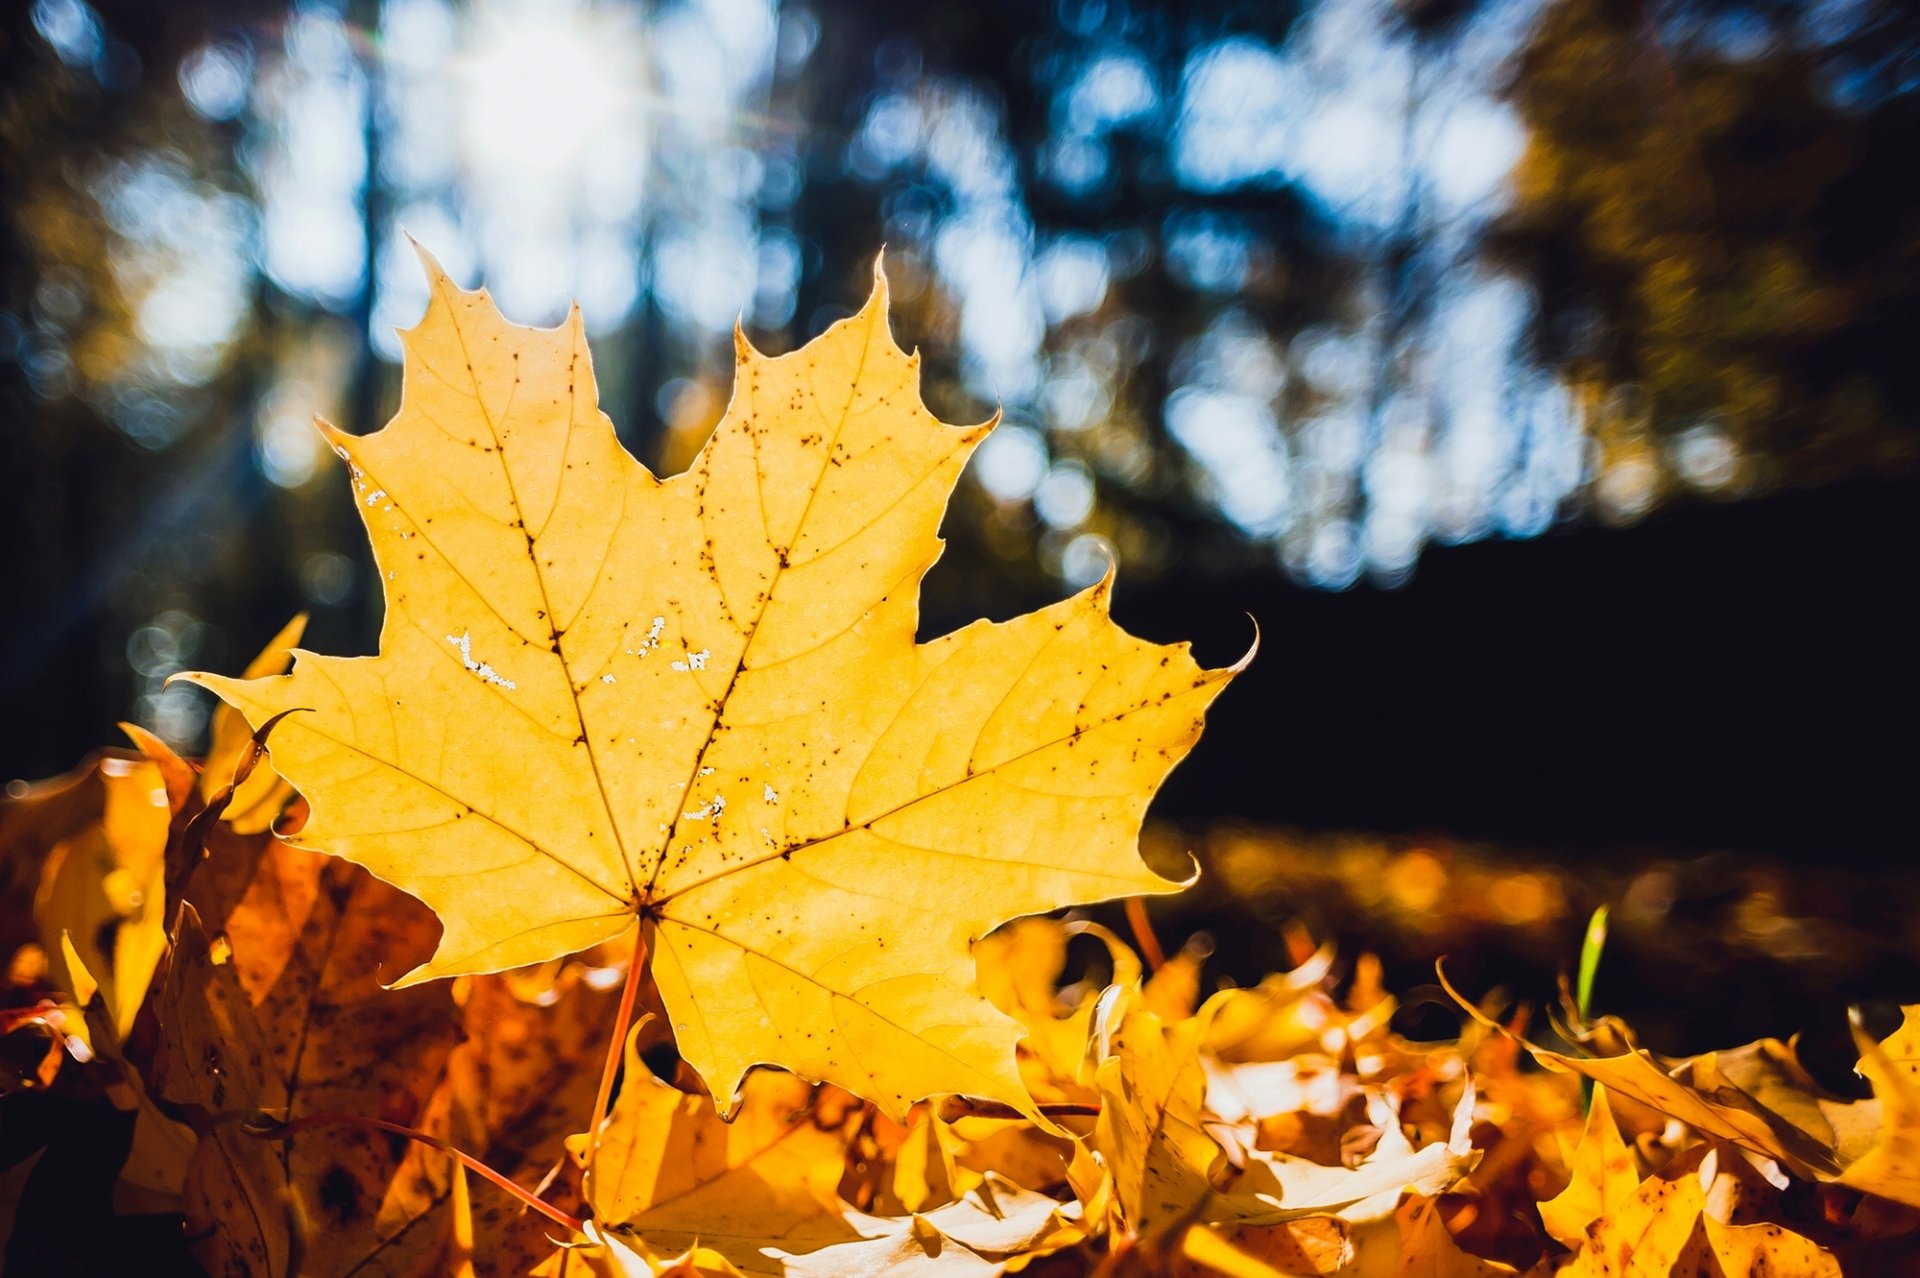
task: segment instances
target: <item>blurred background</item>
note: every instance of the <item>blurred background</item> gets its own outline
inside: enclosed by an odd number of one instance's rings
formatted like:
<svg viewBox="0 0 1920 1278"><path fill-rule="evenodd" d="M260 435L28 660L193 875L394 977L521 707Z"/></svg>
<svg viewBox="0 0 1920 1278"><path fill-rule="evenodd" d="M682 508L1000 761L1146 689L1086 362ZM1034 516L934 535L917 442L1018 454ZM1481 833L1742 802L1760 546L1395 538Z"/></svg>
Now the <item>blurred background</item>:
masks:
<svg viewBox="0 0 1920 1278"><path fill-rule="evenodd" d="M1897 0L1324 0L861 5L850 0L198 0L9 0L0 32L0 650L0 775L58 773L132 720L197 750L209 704L164 679L181 668L235 669L296 610L312 612L309 647L370 651L381 605L347 487L310 418L375 430L397 401L396 328L416 321L426 294L403 229L522 322L550 323L580 300L606 406L632 451L659 470L683 468L726 402L735 318L763 350L790 350L859 303L882 243L902 341L928 353L926 398L949 421L1006 413L962 484L927 596L927 631L1026 609L1120 565L1119 618L1153 639L1193 638L1209 663L1237 657L1260 623L1264 649L1156 808L1153 847L1196 850L1212 873L1167 938L1211 927L1222 971L1254 975L1281 960L1287 925L1382 952L1398 988L1430 980L1432 955L1451 949L1461 984L1549 992L1595 903L1617 910L1600 1000L1676 1051L1813 1025L1840 1036L1843 999L1920 995L1920 875L1915 874L1913 554L1920 545L1920 176L1920 12Z"/></svg>

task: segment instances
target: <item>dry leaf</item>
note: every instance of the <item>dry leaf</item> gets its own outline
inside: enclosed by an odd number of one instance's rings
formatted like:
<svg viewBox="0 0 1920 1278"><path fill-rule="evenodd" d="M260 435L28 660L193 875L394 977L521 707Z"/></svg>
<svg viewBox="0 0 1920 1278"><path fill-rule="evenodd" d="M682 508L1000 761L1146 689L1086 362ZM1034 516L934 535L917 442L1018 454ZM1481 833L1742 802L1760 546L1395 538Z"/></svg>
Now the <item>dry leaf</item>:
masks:
<svg viewBox="0 0 1920 1278"><path fill-rule="evenodd" d="M1835 1257L1808 1239L1781 1226L1770 1224L1736 1226L1724 1224L1710 1216L1703 1216L1704 1232L1719 1273L1715 1278L1840 1278L1841 1270Z"/></svg>
<svg viewBox="0 0 1920 1278"><path fill-rule="evenodd" d="M698 1245L712 1249L742 1268L772 1273L762 1249L809 1250L859 1236L841 1217L847 1208L837 1195L847 1144L846 1133L813 1113L813 1088L794 1075L761 1069L749 1074L732 1123L722 1121L711 1098L683 1093L654 1077L638 1055L636 1035L627 1046L626 1077L587 1173L586 1191L595 1215L615 1237L637 1238L653 1253L672 1255ZM584 1164L587 1160L587 1138L581 1135L568 1143Z"/></svg>
<svg viewBox="0 0 1920 1278"><path fill-rule="evenodd" d="M1613 1054L1584 1056L1552 1051L1512 1034L1542 1065L1586 1077L1622 1096L1677 1119L1712 1139L1729 1142L1779 1163L1807 1179L1830 1178L1842 1170L1834 1150L1723 1077L1707 1057L1701 1087L1694 1081L1695 1061L1663 1062L1636 1044L1625 1026L1610 1018L1603 1019L1604 1037L1624 1044L1625 1050ZM1453 990L1441 973L1441 982L1460 1007L1489 1028L1510 1033Z"/></svg>
<svg viewBox="0 0 1920 1278"><path fill-rule="evenodd" d="M103 799L99 818L51 847L33 907L56 980L71 993L77 989L63 954L62 936L70 937L73 950L97 983L117 1036L124 1040L142 1003L165 944L164 864L170 816L164 779L155 763L105 756L94 764Z"/></svg>
<svg viewBox="0 0 1920 1278"><path fill-rule="evenodd" d="M1395 1214L1399 1225L1401 1254L1395 1278L1512 1278L1520 1272L1511 1266L1472 1255L1461 1248L1441 1217L1438 1200L1411 1194Z"/></svg>
<svg viewBox="0 0 1920 1278"><path fill-rule="evenodd" d="M872 1098L896 1119L926 1095L966 1092L1028 1107L1012 1057L1018 1028L973 991L970 945L1003 920L1073 903L1177 888L1141 863L1136 840L1146 801L1199 735L1204 709L1237 669L1202 671L1184 650L1129 638L1106 615L1110 581L1009 624L979 624L917 646L917 581L937 556L946 495L986 429L939 424L918 401L918 366L888 336L883 280L864 309L791 356L764 358L740 340L734 404L688 473L659 481L621 449L599 408L578 311L553 331L508 325L485 295L460 291L429 261L433 297L423 324L405 335L405 394L395 421L372 437L328 436L347 459L389 597L379 656L349 660L299 654L290 677L248 681L194 675L258 724L300 706L273 735L274 764L312 804L303 842L350 858L428 901L445 925L437 953L405 982L516 967L587 948L645 920L657 980L683 1055L722 1098L755 1062L774 1062Z"/></svg>
<svg viewBox="0 0 1920 1278"><path fill-rule="evenodd" d="M1347 1223L1330 1217L1314 1217L1270 1226L1191 1227L1181 1239L1182 1258L1191 1263L1174 1269L1183 1278L1224 1273L1235 1278L1266 1278L1274 1273L1292 1278L1326 1278L1347 1273L1354 1256Z"/></svg>
<svg viewBox="0 0 1920 1278"><path fill-rule="evenodd" d="M1845 1185L1913 1206L1920 1206L1920 1005L1904 1006L1902 1024L1886 1039L1876 1044L1855 1022L1854 1035L1862 1055L1858 1071L1869 1080L1881 1109L1880 1138L1837 1178Z"/></svg>
<svg viewBox="0 0 1920 1278"><path fill-rule="evenodd" d="M326 1124L279 1142L263 1142L220 1115L259 1110L279 1121L331 1111L409 1124L421 1113L458 1032L445 986L397 992L383 990L379 977L428 952L433 920L418 903L352 866L259 835L244 839L223 832L212 842L213 854L190 877L166 980L158 983L158 1021L166 1030L150 1079L158 1094L199 1114L203 1135L187 1176L187 1222L201 1259L215 1272L341 1274L369 1264L386 1273L434 1273L449 1223L443 1211L452 1191L408 1214L382 1210L410 1147L352 1126ZM272 938L266 957L252 952L257 939Z"/></svg>
<svg viewBox="0 0 1920 1278"><path fill-rule="evenodd" d="M1034 1258L1079 1241L1085 1235L1064 1205L990 1175L983 1184L957 1202L933 1211L895 1218L880 1218L849 1211L845 1217L861 1237L798 1255L772 1254L785 1278L986 1278L1006 1272L1008 1261L1016 1257Z"/></svg>
<svg viewBox="0 0 1920 1278"><path fill-rule="evenodd" d="M1581 1246L1591 1222L1620 1210L1639 1187L1640 1177L1633 1156L1615 1124L1605 1086L1596 1086L1579 1146L1569 1161L1570 1182L1557 1196L1538 1205L1547 1234L1571 1249Z"/></svg>
<svg viewBox="0 0 1920 1278"><path fill-rule="evenodd" d="M413 1126L478 1157L491 1168L531 1190L542 1185L565 1155L565 1141L592 1107L618 994L619 971L573 963L541 980L524 973L463 978L452 985L464 1039L447 1057L445 1071ZM550 1252L554 1223L482 1184L473 1209L477 1267L482 1274L507 1272L511 1259L526 1258L520 1273ZM431 1146L416 1143L408 1149L380 1206L380 1219L395 1224L428 1215L449 1202L457 1165Z"/></svg>
<svg viewBox="0 0 1920 1278"><path fill-rule="evenodd" d="M1136 991L1111 986L1096 1017L1105 1049L1095 1077L1103 1108L1088 1146L1098 1154L1110 1180L1116 1206L1128 1231L1150 1243L1207 1217L1217 1180L1225 1175L1225 1150L1203 1129L1206 1080L1198 1050L1205 1023L1194 1017L1168 1025L1142 1004Z"/></svg>
<svg viewBox="0 0 1920 1278"><path fill-rule="evenodd" d="M235 708L223 703L215 707L209 727L210 743L197 784L202 803L210 800L233 781L235 770L252 747L252 730ZM265 760L234 790L222 818L238 835L261 834L272 827L293 791ZM308 618L304 613L297 615L275 635L245 669L241 678L252 679L281 674L287 669L294 650L303 635Z"/></svg>
<svg viewBox="0 0 1920 1278"><path fill-rule="evenodd" d="M1706 1200L1698 1171L1687 1170L1672 1178L1648 1177L1617 1210L1591 1223L1574 1261L1562 1272L1568 1278L1667 1278L1690 1252L1696 1264L1700 1255L1699 1226Z"/></svg>
<svg viewBox="0 0 1920 1278"><path fill-rule="evenodd" d="M1381 1133L1373 1152L1349 1169L1281 1155L1254 1154L1230 1190L1208 1206L1211 1219L1271 1223L1332 1214L1353 1224L1391 1216L1405 1191L1433 1197L1453 1187L1471 1171L1481 1156L1469 1139L1476 1095L1469 1081L1461 1093L1447 1137L1416 1149L1403 1133L1396 1101L1385 1093L1368 1097L1368 1119Z"/></svg>

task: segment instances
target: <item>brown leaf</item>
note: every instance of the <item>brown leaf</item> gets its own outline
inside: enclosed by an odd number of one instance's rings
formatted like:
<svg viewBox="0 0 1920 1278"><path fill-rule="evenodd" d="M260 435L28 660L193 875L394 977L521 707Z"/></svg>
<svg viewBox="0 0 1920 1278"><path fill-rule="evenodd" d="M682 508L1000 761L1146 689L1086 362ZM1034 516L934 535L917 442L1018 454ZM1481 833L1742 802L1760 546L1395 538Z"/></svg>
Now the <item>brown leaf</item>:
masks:
<svg viewBox="0 0 1920 1278"><path fill-rule="evenodd" d="M417 902L357 869L261 835L242 838L221 826L210 836L211 855L187 882L182 934L159 1019L164 1031L153 1077L161 1096L202 1110L203 1138L188 1174L188 1229L209 1268L269 1274L371 1272L432 1273L449 1222L441 1212L424 1212L399 1219L380 1214L390 1185L409 1149L408 1143L343 1123L311 1127L282 1142L265 1143L218 1117L225 1111L261 1110L284 1122L323 1112L413 1123L441 1072L457 1032L445 987L388 992L379 981L431 947L433 919ZM198 903L209 911L207 937L199 941Z"/></svg>

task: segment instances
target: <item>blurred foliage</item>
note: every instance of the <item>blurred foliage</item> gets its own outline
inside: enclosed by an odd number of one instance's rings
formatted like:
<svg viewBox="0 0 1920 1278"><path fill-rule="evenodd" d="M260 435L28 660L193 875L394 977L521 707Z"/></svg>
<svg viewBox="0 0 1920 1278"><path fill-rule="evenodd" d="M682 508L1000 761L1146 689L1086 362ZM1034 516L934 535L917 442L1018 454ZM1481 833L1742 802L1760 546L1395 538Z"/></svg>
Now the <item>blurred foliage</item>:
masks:
<svg viewBox="0 0 1920 1278"><path fill-rule="evenodd" d="M1906 149L1919 120L1912 88L1920 19L1907 4L1648 5L1638 0L1566 0L1548 7L1512 81L1531 139L1516 176L1518 201L1497 244L1538 280L1545 300L1542 351L1575 375L1598 404L1601 447L1620 454L1660 445L1672 455L1668 485L1692 469L1726 469L1724 487L1737 494L1786 482L1816 482L1862 468L1910 467L1920 390L1905 338L1920 321L1920 189ZM1733 441L1735 457L1719 457L1707 442L1717 433Z"/></svg>
<svg viewBox="0 0 1920 1278"><path fill-rule="evenodd" d="M1727 499L1846 474L1911 470L1916 383L1899 343L1914 326L1913 65L1920 27L1901 5L1557 0L1350 0L872 6L756 0L468 5L448 0L207 0L185 5L35 0L0 17L0 464L28 477L0 532L22 569L5 605L5 697L28 717L77 721L33 756L51 766L126 712L184 746L204 731L206 704L165 677L255 646L291 611L313 609L316 643L339 650L371 641L379 600L335 464L306 425L314 413L372 430L394 397L391 330L420 313L404 227L525 320L555 319L568 293L582 298L608 409L639 456L681 466L725 405L733 318L765 349L790 349L845 311L883 242L905 339L929 349L927 398L951 420L1006 416L957 497L947 560L927 585L930 617L1005 613L1120 563L1129 581L1253 572L1315 588L1405 582L1427 545L1534 535L1590 514L1624 524L1689 493ZM202 618L251 618L231 636Z"/></svg>

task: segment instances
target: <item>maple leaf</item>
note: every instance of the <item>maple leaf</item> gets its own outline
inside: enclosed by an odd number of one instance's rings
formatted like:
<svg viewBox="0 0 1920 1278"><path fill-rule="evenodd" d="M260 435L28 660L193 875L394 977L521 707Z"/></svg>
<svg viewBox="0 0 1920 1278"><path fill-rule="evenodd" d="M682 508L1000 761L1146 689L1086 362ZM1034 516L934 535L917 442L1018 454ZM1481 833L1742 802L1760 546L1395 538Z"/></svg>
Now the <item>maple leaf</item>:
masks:
<svg viewBox="0 0 1920 1278"><path fill-rule="evenodd" d="M506 969L581 950L642 921L680 1051L725 1105L752 1064L771 1061L870 1097L895 1119L925 1095L967 1092L1030 1108L1013 1063L1018 1026L974 992L970 944L1002 921L1075 903L1177 889L1139 859L1138 828L1153 790L1199 736L1205 708L1239 667L1203 671L1184 648L1135 640L1108 618L1110 579L1037 613L916 644L917 583L942 548L936 531L952 484L989 428L939 424L918 400L918 364L889 337L883 276L865 307L796 353L768 359L739 338L734 402L689 471L661 481L623 451L599 409L578 309L551 331L509 325L485 294L460 291L428 257L432 298L424 321L406 334L403 404L387 429L363 439L326 431L347 461L388 596L379 655L356 660L299 654L290 676L248 681L193 675L259 724L298 707L273 735L274 765L312 805L301 843L353 860L432 905L445 929L433 958L399 983Z"/></svg>
<svg viewBox="0 0 1920 1278"><path fill-rule="evenodd" d="M215 1272L330 1274L374 1264L381 1273L425 1273L438 1270L446 1195L381 1210L407 1153L357 1128L325 1125L270 1143L217 1116L254 1110L288 1122L316 1113L374 1111L389 1120L410 1121L428 1098L458 1032L446 986L391 993L378 982L383 965L415 961L427 951L432 918L418 903L354 866L286 845L268 835L241 837L221 826L185 888L166 963L155 981L155 1013L163 1034L148 1076L152 1091L198 1118L202 1137L186 1172L185 1214L201 1260Z"/></svg>
<svg viewBox="0 0 1920 1278"><path fill-rule="evenodd" d="M586 1177L586 1192L596 1218L615 1236L639 1237L648 1248L676 1254L698 1245L716 1250L741 1267L779 1274L782 1267L768 1260L763 1249L809 1250L860 1236L841 1216L848 1209L837 1194L847 1150L847 1134L814 1114L811 1085L791 1074L758 1069L748 1076L733 1121L723 1121L710 1097L686 1094L655 1078L640 1058L635 1035L626 1045L626 1075ZM589 1139L578 1135L568 1145L585 1166Z"/></svg>
<svg viewBox="0 0 1920 1278"><path fill-rule="evenodd" d="M1639 1176L1632 1153L1626 1145L1613 1118L1606 1087L1596 1085L1582 1138L1570 1161L1570 1182L1557 1196L1538 1205L1547 1234L1568 1247L1579 1247L1591 1222L1620 1209L1639 1187Z"/></svg>
<svg viewBox="0 0 1920 1278"><path fill-rule="evenodd" d="M462 979L451 984L465 1039L448 1055L445 1072L412 1127L478 1156L495 1171L532 1190L546 1181L565 1157L565 1142L593 1102L606 1038L613 1020L617 990L604 978L618 975L610 968L589 969L583 962L569 962L557 972L543 969ZM542 1216L521 1210L521 1204L482 1186L475 1212L483 1272L505 1272L508 1251L517 1249L526 1256L523 1273L552 1250L546 1238L554 1226ZM394 1222L414 1221L444 1207L460 1183L460 1165L432 1146L416 1143L409 1148L380 1205L380 1218Z"/></svg>
<svg viewBox="0 0 1920 1278"><path fill-rule="evenodd" d="M1616 1210L1588 1224L1585 1238L1571 1265L1563 1271L1569 1278L1625 1278L1665 1278L1688 1252L1697 1252L1700 1221L1707 1199L1696 1170L1683 1170L1670 1178L1648 1177Z"/></svg>

